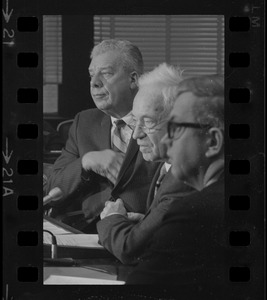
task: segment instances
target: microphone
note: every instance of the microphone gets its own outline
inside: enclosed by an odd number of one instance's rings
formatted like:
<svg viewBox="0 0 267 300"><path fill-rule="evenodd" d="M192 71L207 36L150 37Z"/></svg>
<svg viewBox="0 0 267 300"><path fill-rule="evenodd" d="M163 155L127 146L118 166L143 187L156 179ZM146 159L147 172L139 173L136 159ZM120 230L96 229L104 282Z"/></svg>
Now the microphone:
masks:
<svg viewBox="0 0 267 300"><path fill-rule="evenodd" d="M76 261L74 259L70 258L58 258L57 253L57 242L56 237L51 231L43 229L43 232L49 233L51 236L51 258L44 258L45 265L64 266L74 266L78 265Z"/></svg>
<svg viewBox="0 0 267 300"><path fill-rule="evenodd" d="M52 259L56 259L57 257L57 243L55 235L50 231L46 230L43 230L43 232L46 232L50 234L52 238L51 249L51 257Z"/></svg>
<svg viewBox="0 0 267 300"><path fill-rule="evenodd" d="M43 205L45 205L51 202L52 201L56 201L62 198L63 194L62 190L58 187L56 187L51 190L50 191L47 196L46 195L43 199Z"/></svg>

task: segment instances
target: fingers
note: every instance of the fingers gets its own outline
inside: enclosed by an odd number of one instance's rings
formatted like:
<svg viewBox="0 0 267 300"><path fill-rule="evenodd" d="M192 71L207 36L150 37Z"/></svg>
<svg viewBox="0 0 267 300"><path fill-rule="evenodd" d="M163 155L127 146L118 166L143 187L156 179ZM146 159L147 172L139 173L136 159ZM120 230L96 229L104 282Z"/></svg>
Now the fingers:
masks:
<svg viewBox="0 0 267 300"><path fill-rule="evenodd" d="M128 219L132 221L137 222L141 221L144 217L145 215L140 213L128 212L127 215Z"/></svg>
<svg viewBox="0 0 267 300"><path fill-rule="evenodd" d="M106 153L107 155L103 161L102 166L101 165L102 172L98 174L108 178L114 185L116 181L124 159L124 154L112 151L111 149L110 151Z"/></svg>
<svg viewBox="0 0 267 300"><path fill-rule="evenodd" d="M123 163L125 154L108 149L105 149L107 150L89 152L84 155L82 159L82 167L86 170L91 170L100 175L107 178L108 178L114 185L116 181L122 164Z"/></svg>
<svg viewBox="0 0 267 300"><path fill-rule="evenodd" d="M114 185L116 181L120 170L120 165L114 165L116 166L111 165L108 169L106 169L105 177L107 177Z"/></svg>
<svg viewBox="0 0 267 300"><path fill-rule="evenodd" d="M107 178L108 179L114 184L115 184L117 177L118 173L113 169L108 170L104 170L99 168L97 169L95 169L94 172L102 176Z"/></svg>
<svg viewBox="0 0 267 300"><path fill-rule="evenodd" d="M105 205L106 208L108 205L123 205L124 206L123 200L121 198L117 198L116 201L113 201L107 200L104 205Z"/></svg>
<svg viewBox="0 0 267 300"><path fill-rule="evenodd" d="M121 199L117 199L115 202L111 201L106 201L105 203L105 207L101 213L100 216L101 220L102 219L110 215L114 214L118 214L126 216L127 214L126 210Z"/></svg>
<svg viewBox="0 0 267 300"><path fill-rule="evenodd" d="M100 218L101 220L106 217L106 212L103 210L100 215Z"/></svg>
<svg viewBox="0 0 267 300"><path fill-rule="evenodd" d="M113 151L114 155L110 157L109 161L108 161L106 166L106 170L111 172L116 173L118 174L120 170L122 164L124 160L124 154L118 153Z"/></svg>
<svg viewBox="0 0 267 300"><path fill-rule="evenodd" d="M112 166L118 169L117 165L120 167L122 163L124 158L124 154L123 153L119 153L109 149L105 149L107 150L98 151L94 151L88 152L82 157L82 165L85 170L90 170L96 171L102 169L102 170L106 170L110 168Z"/></svg>
<svg viewBox="0 0 267 300"><path fill-rule="evenodd" d="M125 154L123 153L115 152L116 156L116 158L119 164L121 165L123 163L125 156Z"/></svg>
<svg viewBox="0 0 267 300"><path fill-rule="evenodd" d="M117 205L118 204L124 205L123 200L119 198L116 200Z"/></svg>

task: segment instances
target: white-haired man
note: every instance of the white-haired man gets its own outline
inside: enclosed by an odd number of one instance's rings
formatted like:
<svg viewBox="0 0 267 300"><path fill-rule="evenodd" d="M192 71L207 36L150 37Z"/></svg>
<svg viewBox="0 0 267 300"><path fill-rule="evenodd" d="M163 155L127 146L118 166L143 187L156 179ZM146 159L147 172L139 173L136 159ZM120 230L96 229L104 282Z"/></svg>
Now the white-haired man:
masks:
<svg viewBox="0 0 267 300"><path fill-rule="evenodd" d="M54 164L53 171L48 182L47 192L56 187L62 189L63 195L62 200L51 202L54 207L52 215L58 218L72 226L85 232L91 232L92 228L89 224L97 218L104 207L105 201L111 197L122 197L127 210L145 214L146 208L146 199L150 184L158 164L152 164L144 161L136 143L132 138L132 130L129 124L133 122L131 112L134 97L138 90L137 81L143 70L143 62L140 50L129 41L112 39L103 41L94 47L91 54L91 62L89 67L91 95L97 108L80 112L75 118L69 134L69 138L61 155ZM76 214L75 211L82 211L82 214Z"/></svg>
<svg viewBox="0 0 267 300"><path fill-rule="evenodd" d="M160 141L167 131L167 122L169 115L174 103L173 91L176 91L176 87L181 80L181 73L179 69L164 63L160 65L152 71L147 73L140 77L139 82L139 91L135 97L133 106L134 132L133 137L136 139L145 160L151 162L160 161L161 163L153 179L147 201L148 211L145 215L134 213L127 213L123 203L123 198L118 199L114 202L107 201L104 209L100 216L102 220L96 224L101 244L124 263L129 264L135 263L146 247L146 243L155 230L160 226L163 217L173 199L172 195L179 192L181 196L188 193L192 189L185 186L182 182L178 183L169 172L170 164L165 162L166 156L166 145L161 144Z"/></svg>

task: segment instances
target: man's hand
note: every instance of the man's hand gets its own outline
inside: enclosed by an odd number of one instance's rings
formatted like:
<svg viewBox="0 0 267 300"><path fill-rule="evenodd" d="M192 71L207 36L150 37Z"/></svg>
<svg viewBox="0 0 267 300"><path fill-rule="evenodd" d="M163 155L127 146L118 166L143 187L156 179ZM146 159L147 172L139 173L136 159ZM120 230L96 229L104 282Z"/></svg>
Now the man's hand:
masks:
<svg viewBox="0 0 267 300"><path fill-rule="evenodd" d="M106 201L105 206L105 207L101 213L100 216L101 220L102 219L110 215L115 214L120 214L126 216L127 216L127 213L122 200L119 198L114 202L110 201Z"/></svg>
<svg viewBox="0 0 267 300"><path fill-rule="evenodd" d="M136 222L138 222L142 221L145 215L140 213L128 212L127 215L129 220Z"/></svg>
<svg viewBox="0 0 267 300"><path fill-rule="evenodd" d="M122 164L124 159L125 154L108 149L100 151L94 151L86 153L82 158L82 165L83 169L87 170L91 170L98 174L107 178L114 184L115 183Z"/></svg>

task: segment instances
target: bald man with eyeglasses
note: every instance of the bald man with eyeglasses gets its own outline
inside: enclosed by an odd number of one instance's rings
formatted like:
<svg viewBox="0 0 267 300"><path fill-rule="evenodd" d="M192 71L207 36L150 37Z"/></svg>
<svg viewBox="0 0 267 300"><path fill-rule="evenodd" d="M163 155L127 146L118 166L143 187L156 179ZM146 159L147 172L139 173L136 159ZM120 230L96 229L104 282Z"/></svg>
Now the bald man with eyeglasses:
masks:
<svg viewBox="0 0 267 300"><path fill-rule="evenodd" d="M145 215L139 213L129 212L127 213L123 203L123 199L117 198L115 202L107 201L104 209L100 215L101 219L97 224L97 229L99 236L100 243L123 263L128 264L135 264L146 247L148 241L152 234L160 225L163 217L173 199L173 195L178 193L182 196L192 191L191 187L186 186L185 184L174 179L170 171L171 165L166 161L167 157L166 154L167 146L159 142L167 131L167 122L175 100L177 84L181 81L180 70L164 63L160 65L152 71L141 76L138 82L139 90L134 100L132 113L134 118L130 125L134 131L133 138L136 139L144 159L149 162L161 162L161 163L152 181L147 200L147 204L148 210Z"/></svg>

